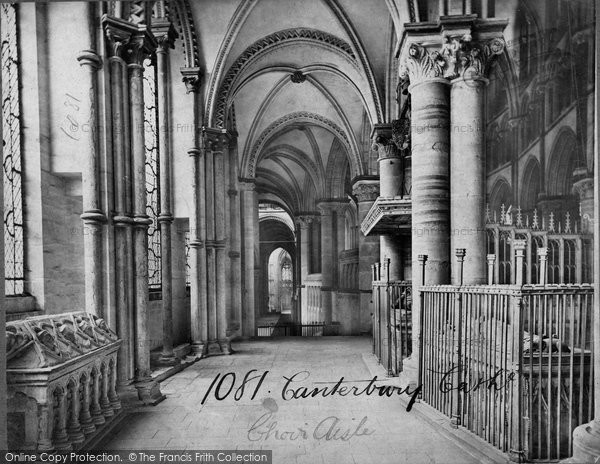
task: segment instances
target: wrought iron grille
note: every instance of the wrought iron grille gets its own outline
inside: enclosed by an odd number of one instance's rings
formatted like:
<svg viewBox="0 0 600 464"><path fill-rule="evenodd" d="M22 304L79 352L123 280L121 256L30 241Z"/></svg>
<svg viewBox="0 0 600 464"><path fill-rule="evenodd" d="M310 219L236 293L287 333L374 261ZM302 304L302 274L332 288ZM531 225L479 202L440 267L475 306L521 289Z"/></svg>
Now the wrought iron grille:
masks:
<svg viewBox="0 0 600 464"><path fill-rule="evenodd" d="M156 91L156 69L152 60L146 59L144 63L143 85L144 97L144 119L146 162L146 172L147 214L153 221L148 230L148 269L149 285L151 290L159 290L162 284L161 275L161 241L158 221L160 198L159 169L158 134L157 96Z"/></svg>
<svg viewBox="0 0 600 464"><path fill-rule="evenodd" d="M22 167L20 134L20 107L17 32L17 9L14 4L2 3L0 9L1 53L2 69L1 73L2 85L3 170L4 192L4 236L5 258L5 295L19 295L24 293L24 238L22 188Z"/></svg>

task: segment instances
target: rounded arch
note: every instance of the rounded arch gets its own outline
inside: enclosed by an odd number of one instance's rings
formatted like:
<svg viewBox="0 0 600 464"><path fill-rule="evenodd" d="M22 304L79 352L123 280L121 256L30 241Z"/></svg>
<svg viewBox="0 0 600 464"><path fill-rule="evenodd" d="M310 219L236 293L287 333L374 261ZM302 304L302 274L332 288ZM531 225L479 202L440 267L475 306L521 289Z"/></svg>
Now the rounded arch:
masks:
<svg viewBox="0 0 600 464"><path fill-rule="evenodd" d="M496 181L493 186L489 195L489 199L490 209L493 211L498 211L502 205L508 206L508 205L512 204L512 193L510 185L508 181L503 177L499 177Z"/></svg>
<svg viewBox="0 0 600 464"><path fill-rule="evenodd" d="M576 136L572 129L567 127L562 127L556 136L548 161L546 169L546 189L548 194L552 196L570 195L572 188L572 178L573 172L580 161L579 149Z"/></svg>
<svg viewBox="0 0 600 464"><path fill-rule="evenodd" d="M541 168L539 162L535 157L531 157L528 161L524 170L520 186L521 184L520 206L523 211L530 211L536 208L538 195L541 191Z"/></svg>

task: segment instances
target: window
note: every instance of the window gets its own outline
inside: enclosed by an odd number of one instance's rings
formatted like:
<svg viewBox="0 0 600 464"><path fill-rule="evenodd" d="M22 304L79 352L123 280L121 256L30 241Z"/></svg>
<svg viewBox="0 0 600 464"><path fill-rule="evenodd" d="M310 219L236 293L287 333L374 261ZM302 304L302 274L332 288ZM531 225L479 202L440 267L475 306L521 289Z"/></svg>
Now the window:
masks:
<svg viewBox="0 0 600 464"><path fill-rule="evenodd" d="M22 173L20 118L20 107L17 35L17 7L12 4L2 3L0 9L1 53L2 69L1 73L2 85L2 124L3 148L4 215L5 276L5 294L11 296L24 294L24 243Z"/></svg>
<svg viewBox="0 0 600 464"><path fill-rule="evenodd" d="M159 171L158 133L156 79L156 68L150 59L145 59L144 64L143 85L144 97L144 119L146 162L146 174L147 214L153 222L148 229L148 275L150 290L160 290L162 282L161 277L161 242L158 221L160 198Z"/></svg>

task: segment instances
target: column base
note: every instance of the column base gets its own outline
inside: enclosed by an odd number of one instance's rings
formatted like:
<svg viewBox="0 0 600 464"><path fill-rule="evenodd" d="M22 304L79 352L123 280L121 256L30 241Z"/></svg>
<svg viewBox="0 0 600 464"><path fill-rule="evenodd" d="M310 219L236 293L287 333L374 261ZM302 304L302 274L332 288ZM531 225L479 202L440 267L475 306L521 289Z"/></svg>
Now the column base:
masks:
<svg viewBox="0 0 600 464"><path fill-rule="evenodd" d="M578 426L573 432L573 456L565 460L561 461L561 463L575 464L584 463L597 463L600 459L600 422L594 420L589 423Z"/></svg>
<svg viewBox="0 0 600 464"><path fill-rule="evenodd" d="M229 355L234 353L234 352L231 346L231 341L228 339L224 339L220 340L215 340L209 341L206 354L207 356L224 355Z"/></svg>
<svg viewBox="0 0 600 464"><path fill-rule="evenodd" d="M419 372L417 359L412 356L403 361L402 370L399 374L400 385L409 387L411 391L418 387L418 382Z"/></svg>
<svg viewBox="0 0 600 464"><path fill-rule="evenodd" d="M157 363L160 366L166 367L170 367L179 364L180 360L172 353L168 354L161 353L160 357L158 358Z"/></svg>
<svg viewBox="0 0 600 464"><path fill-rule="evenodd" d="M207 353L207 344L204 342L193 342L191 345L191 353L197 357L201 357L206 355Z"/></svg>
<svg viewBox="0 0 600 464"><path fill-rule="evenodd" d="M139 380L135 383L135 387L138 393L138 398L146 405L155 405L166 399L166 396L161 393L159 383L154 380L150 378L148 379Z"/></svg>

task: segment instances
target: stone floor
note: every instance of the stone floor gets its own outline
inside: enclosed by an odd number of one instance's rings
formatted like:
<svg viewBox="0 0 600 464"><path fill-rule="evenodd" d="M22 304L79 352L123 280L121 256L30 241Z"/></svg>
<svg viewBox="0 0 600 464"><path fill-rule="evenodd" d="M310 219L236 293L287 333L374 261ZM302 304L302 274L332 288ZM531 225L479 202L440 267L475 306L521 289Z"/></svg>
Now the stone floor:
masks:
<svg viewBox="0 0 600 464"><path fill-rule="evenodd" d="M376 395L319 397L285 401L281 395L287 378L304 370L309 377L300 382L301 375L296 376L292 387L333 387L342 376L362 391L372 376L363 358L364 354L370 352L370 339L365 337L321 337L309 338L289 337L235 343L235 355L205 358L163 382L161 388L167 399L155 407L138 407L130 410L117 428L101 446L105 449L231 449L273 449L273 463L373 464L424 463L477 463L481 459L459 447L413 411L407 412L405 405L395 395L389 398ZM203 399L216 376L220 379L227 373L235 373L236 380L232 392L220 402L215 398L216 382L203 405ZM227 393L233 376L228 374L218 391L222 399ZM260 376L248 382L244 390L239 389L246 373L255 368L249 377ZM252 398L261 375L268 371L254 398Z"/></svg>

